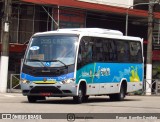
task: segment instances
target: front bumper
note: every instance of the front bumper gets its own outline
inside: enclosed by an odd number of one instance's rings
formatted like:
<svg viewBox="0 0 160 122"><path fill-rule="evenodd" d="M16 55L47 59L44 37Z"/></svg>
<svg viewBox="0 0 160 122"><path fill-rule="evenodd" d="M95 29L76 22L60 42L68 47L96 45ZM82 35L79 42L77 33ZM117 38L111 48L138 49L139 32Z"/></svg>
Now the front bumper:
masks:
<svg viewBox="0 0 160 122"><path fill-rule="evenodd" d="M73 84L33 84L35 83L29 84L25 84L21 83L22 94L25 96L29 96L27 95L34 96L41 96L56 97L74 96L76 96L77 92L77 88L76 84L72 83Z"/></svg>

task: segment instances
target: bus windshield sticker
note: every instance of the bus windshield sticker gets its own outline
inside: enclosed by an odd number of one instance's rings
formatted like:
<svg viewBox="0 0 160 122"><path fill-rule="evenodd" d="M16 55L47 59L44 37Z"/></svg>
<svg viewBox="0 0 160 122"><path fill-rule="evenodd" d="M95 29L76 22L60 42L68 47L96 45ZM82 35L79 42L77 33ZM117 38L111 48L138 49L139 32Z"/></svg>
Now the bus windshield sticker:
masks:
<svg viewBox="0 0 160 122"><path fill-rule="evenodd" d="M44 60L44 54L33 54L35 55L30 55L30 59L40 60Z"/></svg>
<svg viewBox="0 0 160 122"><path fill-rule="evenodd" d="M34 46L30 47L30 50L39 50L41 48L38 46Z"/></svg>
<svg viewBox="0 0 160 122"><path fill-rule="evenodd" d="M51 62L45 62L45 66L50 67L51 66Z"/></svg>

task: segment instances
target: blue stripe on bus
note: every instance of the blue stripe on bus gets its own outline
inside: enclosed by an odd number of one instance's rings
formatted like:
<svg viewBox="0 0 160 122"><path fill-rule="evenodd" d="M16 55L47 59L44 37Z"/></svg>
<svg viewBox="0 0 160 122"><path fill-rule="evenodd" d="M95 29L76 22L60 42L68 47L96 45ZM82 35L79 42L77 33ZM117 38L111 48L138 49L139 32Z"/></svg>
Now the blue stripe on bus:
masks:
<svg viewBox="0 0 160 122"><path fill-rule="evenodd" d="M31 81L43 81L44 79L45 78L48 80L62 81L66 79L73 78L74 78L74 73L72 72L73 73L64 74L66 75L61 75L57 77L35 77L24 73L21 73L21 79L25 79Z"/></svg>

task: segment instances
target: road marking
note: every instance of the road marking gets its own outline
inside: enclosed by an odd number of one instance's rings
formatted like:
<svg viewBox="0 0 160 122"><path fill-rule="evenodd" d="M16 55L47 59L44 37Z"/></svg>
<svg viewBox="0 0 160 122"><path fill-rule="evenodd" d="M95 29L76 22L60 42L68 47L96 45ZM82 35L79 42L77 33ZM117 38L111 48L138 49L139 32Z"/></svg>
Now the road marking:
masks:
<svg viewBox="0 0 160 122"><path fill-rule="evenodd" d="M5 97L9 98L18 97L23 97L23 95L19 94L12 94L14 95L10 94L0 94L0 98Z"/></svg>
<svg viewBox="0 0 160 122"><path fill-rule="evenodd" d="M14 97L16 96L4 94L5 97Z"/></svg>

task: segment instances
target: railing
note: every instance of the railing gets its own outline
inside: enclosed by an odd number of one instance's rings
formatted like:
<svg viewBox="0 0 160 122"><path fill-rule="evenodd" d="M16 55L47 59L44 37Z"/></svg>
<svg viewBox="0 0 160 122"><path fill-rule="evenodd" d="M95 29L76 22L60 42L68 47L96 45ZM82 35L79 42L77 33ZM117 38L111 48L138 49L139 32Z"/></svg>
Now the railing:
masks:
<svg viewBox="0 0 160 122"><path fill-rule="evenodd" d="M160 79L154 79L152 83L152 90L155 92L152 92L156 94L154 95L160 95Z"/></svg>
<svg viewBox="0 0 160 122"><path fill-rule="evenodd" d="M20 91L20 82L19 84L20 78L20 74L12 74L11 73L10 78L9 91L7 92L14 92L17 91L15 92Z"/></svg>
<svg viewBox="0 0 160 122"><path fill-rule="evenodd" d="M160 79L145 79L144 82L142 91L142 95L146 95L148 89L151 89L151 95L160 95ZM150 83L148 83L148 81L153 81ZM147 89L146 86L149 86Z"/></svg>

